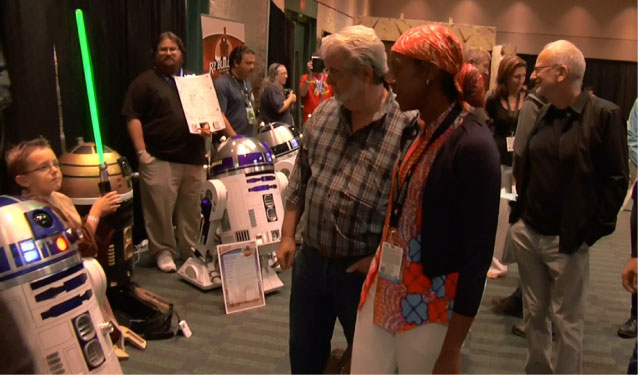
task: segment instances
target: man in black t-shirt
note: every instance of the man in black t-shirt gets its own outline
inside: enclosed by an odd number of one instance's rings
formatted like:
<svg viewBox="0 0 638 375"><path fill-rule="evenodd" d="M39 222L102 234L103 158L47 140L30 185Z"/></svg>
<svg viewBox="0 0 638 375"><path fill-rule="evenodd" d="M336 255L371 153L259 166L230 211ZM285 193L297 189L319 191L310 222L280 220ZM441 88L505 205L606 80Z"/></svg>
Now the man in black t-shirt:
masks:
<svg viewBox="0 0 638 375"><path fill-rule="evenodd" d="M190 255L190 247L196 245L199 222L199 199L205 175L203 167L205 160L204 137L210 135L210 128L203 128L200 135L190 134L173 76L183 75L182 65L185 51L181 39L170 31L160 35L154 47L154 67L138 76L130 85L124 101L122 113L126 121L128 131L138 156L142 204L150 251L156 257L158 268L164 272L174 272L176 268L173 258L177 253L184 259ZM177 228L177 241L173 229L174 224Z"/></svg>

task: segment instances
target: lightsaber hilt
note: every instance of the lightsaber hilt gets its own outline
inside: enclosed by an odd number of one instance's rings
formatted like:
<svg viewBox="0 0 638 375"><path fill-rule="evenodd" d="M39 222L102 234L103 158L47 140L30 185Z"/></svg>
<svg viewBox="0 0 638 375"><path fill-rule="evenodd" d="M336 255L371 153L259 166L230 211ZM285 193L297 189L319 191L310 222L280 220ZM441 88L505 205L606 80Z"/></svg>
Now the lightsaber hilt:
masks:
<svg viewBox="0 0 638 375"><path fill-rule="evenodd" d="M99 180L98 184L101 195L105 195L107 193L111 191L111 186L109 178L108 169L106 162L100 164L99 171Z"/></svg>

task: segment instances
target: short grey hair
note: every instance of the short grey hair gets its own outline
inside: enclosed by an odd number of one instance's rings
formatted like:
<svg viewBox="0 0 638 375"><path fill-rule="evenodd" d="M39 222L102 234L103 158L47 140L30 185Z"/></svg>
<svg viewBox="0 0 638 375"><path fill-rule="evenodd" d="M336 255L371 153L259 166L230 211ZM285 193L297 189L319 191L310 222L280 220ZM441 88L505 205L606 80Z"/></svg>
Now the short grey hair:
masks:
<svg viewBox="0 0 638 375"><path fill-rule="evenodd" d="M581 88L586 68L586 64L584 56L580 50L572 43L566 40L559 40L546 44L543 50L552 51L552 56L551 60L553 64L563 64L567 66L568 70L568 78L572 86Z"/></svg>
<svg viewBox="0 0 638 375"><path fill-rule="evenodd" d="M352 71L357 72L366 66L371 66L373 73L373 81L378 84L382 83L388 70L386 50L384 44L378 37L372 28L360 25L345 28L336 33L323 38L320 53L323 59L340 49L346 51L349 55L349 66Z"/></svg>

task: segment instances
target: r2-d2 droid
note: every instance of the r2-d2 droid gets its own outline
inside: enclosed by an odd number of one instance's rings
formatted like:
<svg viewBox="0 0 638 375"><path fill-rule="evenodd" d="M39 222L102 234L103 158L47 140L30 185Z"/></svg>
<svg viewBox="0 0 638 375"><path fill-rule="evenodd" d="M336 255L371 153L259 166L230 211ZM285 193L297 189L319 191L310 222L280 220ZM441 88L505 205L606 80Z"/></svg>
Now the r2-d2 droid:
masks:
<svg viewBox="0 0 638 375"><path fill-rule="evenodd" d="M267 144L272 151L275 157L275 171L284 173L289 178L293 170L299 149L300 145L300 141L294 134L289 125L281 122L272 122L270 123L261 125L257 135L257 139Z"/></svg>
<svg viewBox="0 0 638 375"><path fill-rule="evenodd" d="M272 267L272 254L278 247L281 237L281 228L284 214L281 193L287 187L288 179L282 172L275 172L271 150L256 139L238 135L225 140L217 149L212 166L212 179L206 181L203 191L202 210L203 215L198 248L194 250L195 256L187 260L178 272L181 277L202 289L211 289L221 285L216 265L216 245L255 240L258 247L261 259L263 286L266 293L281 288L283 284Z"/></svg>
<svg viewBox="0 0 638 375"><path fill-rule="evenodd" d="M105 285L94 286L92 282L97 279L92 270L87 270L77 249L77 243L80 234L73 229L68 229L50 208L36 201L2 195L0 201L0 298L7 307L34 361L36 373L80 373L103 374L122 373L109 334L113 328L110 323L105 322L98 304L98 298L104 298ZM89 264L90 268L99 267L93 259Z"/></svg>

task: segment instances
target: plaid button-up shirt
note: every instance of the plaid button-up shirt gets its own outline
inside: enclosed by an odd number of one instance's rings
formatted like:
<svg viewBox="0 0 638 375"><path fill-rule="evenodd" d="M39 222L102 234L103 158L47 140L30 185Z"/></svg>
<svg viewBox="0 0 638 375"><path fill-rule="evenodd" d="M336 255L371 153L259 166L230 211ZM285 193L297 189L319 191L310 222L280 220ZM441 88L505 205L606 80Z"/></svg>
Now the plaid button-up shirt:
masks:
<svg viewBox="0 0 638 375"><path fill-rule="evenodd" d="M304 245L318 250L325 256L336 258L365 256L373 254L380 242L390 193L392 169L400 153L402 134L414 121L414 117L401 112L393 94L389 93L382 107L374 116L371 124L353 134L349 111L343 107L333 98L322 103L305 125L301 148L286 191L287 202L303 209L308 216L304 235Z"/></svg>

